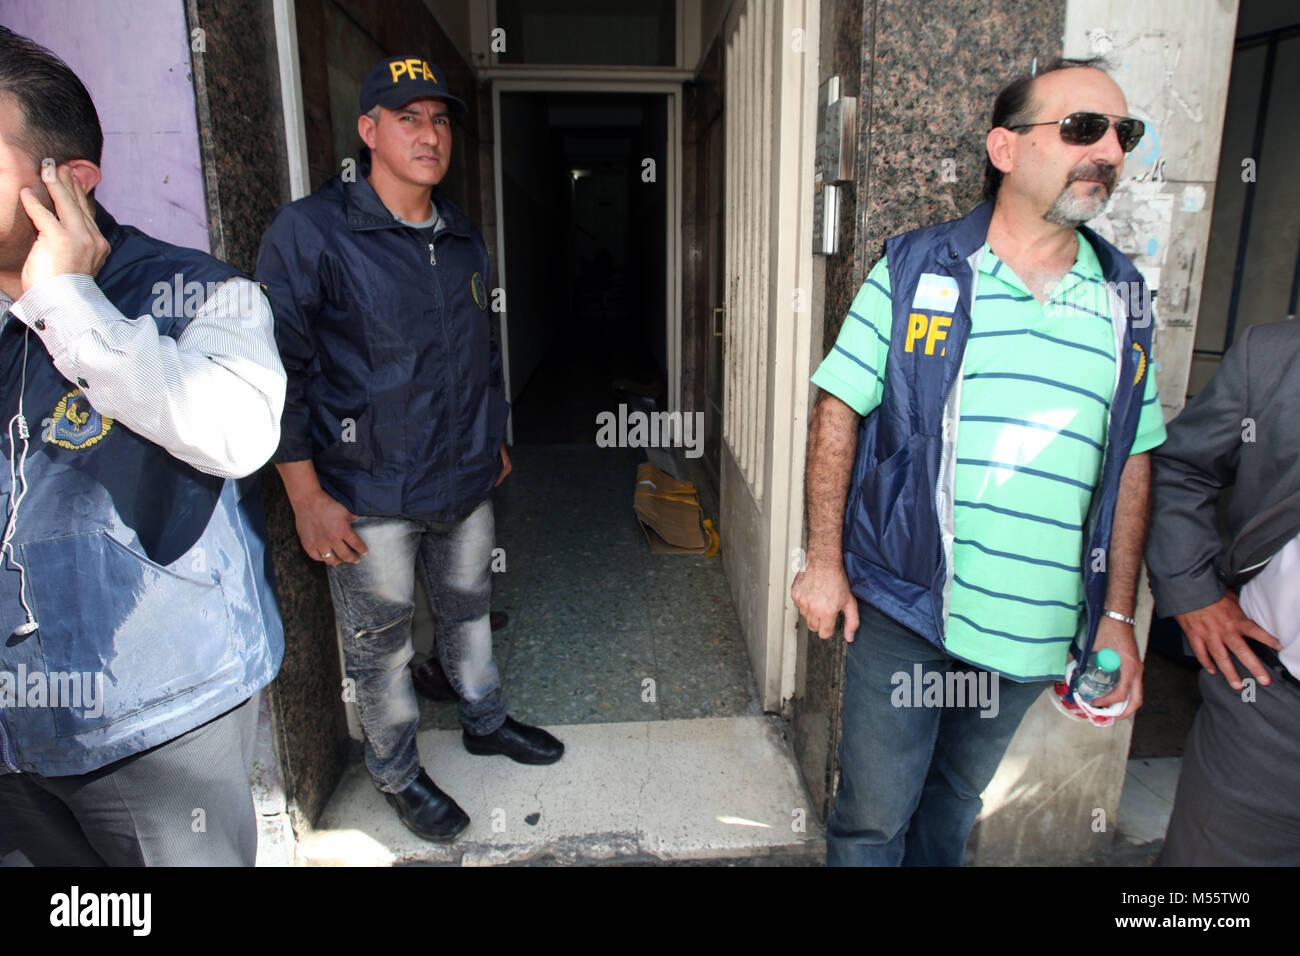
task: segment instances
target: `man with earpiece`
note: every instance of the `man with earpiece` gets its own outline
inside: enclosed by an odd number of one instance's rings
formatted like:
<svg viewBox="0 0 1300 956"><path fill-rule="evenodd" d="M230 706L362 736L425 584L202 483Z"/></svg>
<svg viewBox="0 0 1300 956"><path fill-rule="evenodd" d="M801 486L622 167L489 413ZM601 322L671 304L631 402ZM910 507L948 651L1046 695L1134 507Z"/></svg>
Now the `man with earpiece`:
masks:
<svg viewBox="0 0 1300 956"><path fill-rule="evenodd" d="M0 26L0 420L8 425L0 440L0 500L5 508L0 554L0 865L253 865L258 832L249 781L260 690L276 675L283 655L283 633L271 581L264 520L255 484L245 481L277 448L285 385L268 303L257 285L202 251L175 247L117 222L94 200L103 137L95 106L80 79L49 51Z"/></svg>

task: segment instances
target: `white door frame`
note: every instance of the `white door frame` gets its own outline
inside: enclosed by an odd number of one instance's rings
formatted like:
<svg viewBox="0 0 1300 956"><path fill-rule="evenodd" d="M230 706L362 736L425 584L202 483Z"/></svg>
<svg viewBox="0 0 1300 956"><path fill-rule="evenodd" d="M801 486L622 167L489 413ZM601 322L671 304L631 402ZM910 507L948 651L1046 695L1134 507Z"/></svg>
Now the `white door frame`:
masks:
<svg viewBox="0 0 1300 956"><path fill-rule="evenodd" d="M500 288L506 288L507 268L504 238L508 225L504 212L500 97L503 92L639 93L667 94L667 153L663 167L657 170L667 188L665 263L667 390L668 411L681 411L681 353L682 297L679 240L681 228L681 176L682 154L681 129L681 84L663 80L661 76L638 77L620 70L616 75L593 74L583 78L568 79L549 76L492 79L493 155L496 214L497 275ZM509 390L510 362L508 326L509 298L501 319L501 344L504 376ZM513 445L513 408L507 424L507 442Z"/></svg>
<svg viewBox="0 0 1300 956"><path fill-rule="evenodd" d="M796 688L799 613L790 593L793 580L792 554L803 546L806 453L809 430L810 378L822 347L822 314L813 308L813 213L818 91L821 0L784 0L778 35L790 51L795 31L802 31L803 54L788 53L782 57L782 87L801 91L797 96L784 100L778 129L799 128L799 135L781 137L781 166L793 170L774 198L780 224L775 247L785 275L774 276L773 303L780 303L783 291L799 301L791 323L773 323L771 353L773 357L772 387L774 448L770 485L774 505L772 571L783 568L770 598L772 619L779 632L768 637L779 660L779 703L784 711L793 699Z"/></svg>
<svg viewBox="0 0 1300 956"><path fill-rule="evenodd" d="M812 217L820 0L744 0L731 6L722 32L727 48L727 178L727 356L724 374L724 430L721 469L721 515L728 577L764 710L785 712L795 692L799 615L789 594L803 529L804 473L813 342L820 341L820 318L812 309ZM772 115L766 120L752 118L770 98Z"/></svg>

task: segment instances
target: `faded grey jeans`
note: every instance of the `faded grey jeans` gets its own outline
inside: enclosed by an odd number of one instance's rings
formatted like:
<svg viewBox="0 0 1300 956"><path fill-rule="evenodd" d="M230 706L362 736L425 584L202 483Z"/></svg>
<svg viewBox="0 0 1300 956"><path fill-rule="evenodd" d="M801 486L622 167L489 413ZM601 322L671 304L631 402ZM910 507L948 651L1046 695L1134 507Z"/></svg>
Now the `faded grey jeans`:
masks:
<svg viewBox="0 0 1300 956"><path fill-rule="evenodd" d="M398 792L413 782L421 767L415 741L420 714L408 666L414 653L411 637L415 567L421 568L435 619L435 635L440 663L460 699L459 718L466 732L478 735L492 733L505 722L506 710L500 695L489 622L494 521L490 498L461 521L451 524L397 517L362 516L351 525L369 551L358 564L341 563L328 567L330 587L342 637L346 675L352 682L363 732L365 763L375 783L384 792Z"/></svg>

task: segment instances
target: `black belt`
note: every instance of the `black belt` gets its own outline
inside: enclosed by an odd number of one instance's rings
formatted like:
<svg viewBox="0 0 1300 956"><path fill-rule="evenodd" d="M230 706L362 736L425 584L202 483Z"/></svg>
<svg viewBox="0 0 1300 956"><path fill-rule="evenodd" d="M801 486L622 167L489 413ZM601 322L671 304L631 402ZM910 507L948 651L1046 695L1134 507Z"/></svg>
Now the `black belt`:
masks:
<svg viewBox="0 0 1300 956"><path fill-rule="evenodd" d="M1276 651L1269 647L1255 642L1251 648L1259 659L1267 666L1277 671L1279 676L1288 683L1300 689L1300 679L1290 673L1285 664L1282 663Z"/></svg>

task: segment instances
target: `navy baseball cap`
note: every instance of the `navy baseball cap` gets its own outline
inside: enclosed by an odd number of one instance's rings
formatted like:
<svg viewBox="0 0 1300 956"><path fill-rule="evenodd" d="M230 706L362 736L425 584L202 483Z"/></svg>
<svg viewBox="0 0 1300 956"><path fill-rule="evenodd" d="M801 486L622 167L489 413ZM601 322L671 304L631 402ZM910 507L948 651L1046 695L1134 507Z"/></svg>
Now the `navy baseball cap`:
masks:
<svg viewBox="0 0 1300 956"><path fill-rule="evenodd" d="M359 104L361 113L367 113L376 105L395 110L417 98L430 97L446 100L450 114L464 114L468 112L466 103L449 93L442 70L419 57L394 57L376 64L367 75L361 87Z"/></svg>

